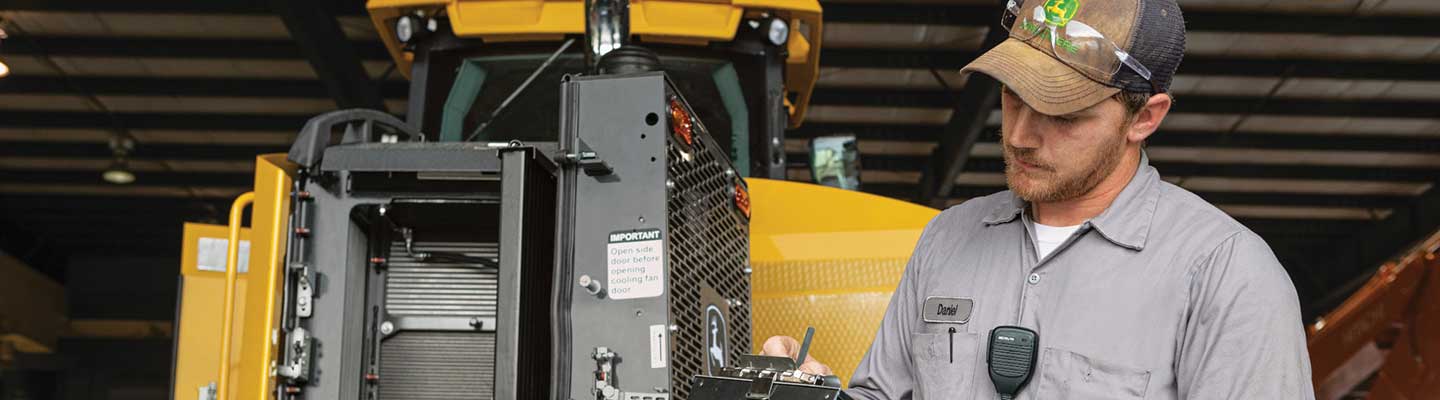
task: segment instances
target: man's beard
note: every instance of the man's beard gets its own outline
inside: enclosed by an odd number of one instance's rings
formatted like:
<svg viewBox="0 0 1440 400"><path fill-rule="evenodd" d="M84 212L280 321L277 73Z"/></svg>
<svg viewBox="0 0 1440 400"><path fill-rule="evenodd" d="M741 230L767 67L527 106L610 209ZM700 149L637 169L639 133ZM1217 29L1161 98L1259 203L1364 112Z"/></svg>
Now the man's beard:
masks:
<svg viewBox="0 0 1440 400"><path fill-rule="evenodd" d="M1054 164L1041 162L1035 158L1036 149L1024 149L1012 147L1002 139L1006 164L1006 179L1008 188L1022 199L1032 203L1044 203L1071 200L1091 192L1094 188L1114 171L1124 154L1124 132L1117 132L1110 136L1093 151L1087 154L1079 154L1074 157L1084 157L1079 164L1079 168L1060 172ZM1016 164L1017 159L1037 168L1026 171Z"/></svg>

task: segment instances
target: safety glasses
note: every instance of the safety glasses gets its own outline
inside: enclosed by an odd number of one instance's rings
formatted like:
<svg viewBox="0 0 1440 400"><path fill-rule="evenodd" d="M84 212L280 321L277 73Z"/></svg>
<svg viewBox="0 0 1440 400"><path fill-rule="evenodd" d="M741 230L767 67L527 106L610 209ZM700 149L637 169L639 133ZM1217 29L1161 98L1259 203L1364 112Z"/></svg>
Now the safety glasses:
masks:
<svg viewBox="0 0 1440 400"><path fill-rule="evenodd" d="M1001 24L1008 31L1010 37L1029 43L1043 50L1047 49L1059 60L1091 79L1100 82L1109 82L1122 66L1128 67L1148 82L1154 93L1162 93L1151 79L1151 72L1112 41L1106 38L1097 30L1083 22L1071 20L1078 5L1077 0L1051 0L1033 1L1034 5L1022 10L1017 0L1009 0Z"/></svg>

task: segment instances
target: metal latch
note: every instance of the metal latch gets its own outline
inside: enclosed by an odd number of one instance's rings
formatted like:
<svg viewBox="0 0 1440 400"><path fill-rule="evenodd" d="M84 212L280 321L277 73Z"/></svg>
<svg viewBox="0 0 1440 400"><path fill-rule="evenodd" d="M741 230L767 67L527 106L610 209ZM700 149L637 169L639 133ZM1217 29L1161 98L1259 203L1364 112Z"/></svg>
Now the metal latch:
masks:
<svg viewBox="0 0 1440 400"><path fill-rule="evenodd" d="M606 347L595 347L591 357L597 361L597 370L595 376L595 385L593 391L597 399L608 400L614 400L619 398L619 390L613 386L614 382L613 371L613 361L618 355L611 351Z"/></svg>
<svg viewBox="0 0 1440 400"><path fill-rule="evenodd" d="M300 318L309 318L313 315L314 274L312 270L307 264L296 270L296 315Z"/></svg>
<svg viewBox="0 0 1440 400"><path fill-rule="evenodd" d="M286 356L285 361L277 370L278 375L289 379L295 382L307 382L311 373L311 366L312 352L314 340L304 328L296 327L287 334L286 341Z"/></svg>
<svg viewBox="0 0 1440 400"><path fill-rule="evenodd" d="M597 400L670 400L669 393L660 393L667 389L657 387L655 392L625 392L615 386L614 361L618 359L618 355L606 347L596 347L592 353L592 358L597 361L597 369L595 373L595 383L592 391Z"/></svg>
<svg viewBox="0 0 1440 400"><path fill-rule="evenodd" d="M587 175L592 176L604 176L613 174L613 168L601 158L598 153L593 150L582 140L577 140L579 149L575 152L568 152L555 161L563 165L575 165L584 170Z"/></svg>

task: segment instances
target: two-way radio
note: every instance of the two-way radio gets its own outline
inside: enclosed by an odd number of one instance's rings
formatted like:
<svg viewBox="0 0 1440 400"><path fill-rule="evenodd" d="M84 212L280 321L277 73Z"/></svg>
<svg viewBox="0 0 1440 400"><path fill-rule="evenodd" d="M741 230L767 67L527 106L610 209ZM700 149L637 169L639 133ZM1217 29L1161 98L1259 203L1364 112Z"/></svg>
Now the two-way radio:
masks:
<svg viewBox="0 0 1440 400"><path fill-rule="evenodd" d="M1020 326L1000 326L991 330L987 353L987 361L990 377L1001 400L1011 400L1028 382L1031 377L1037 357L1038 343L1038 334L1034 331Z"/></svg>

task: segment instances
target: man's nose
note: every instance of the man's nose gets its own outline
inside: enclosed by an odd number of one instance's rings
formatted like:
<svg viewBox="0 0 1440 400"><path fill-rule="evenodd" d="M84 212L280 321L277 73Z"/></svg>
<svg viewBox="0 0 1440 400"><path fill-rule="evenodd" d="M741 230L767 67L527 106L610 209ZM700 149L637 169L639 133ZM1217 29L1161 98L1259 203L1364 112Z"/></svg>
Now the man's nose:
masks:
<svg viewBox="0 0 1440 400"><path fill-rule="evenodd" d="M1023 105L1014 108L1016 115L1006 119L1010 126L1004 128L1004 140L1009 146L1017 148L1038 148L1042 142L1038 130L1039 125L1035 122L1041 116L1027 105Z"/></svg>

